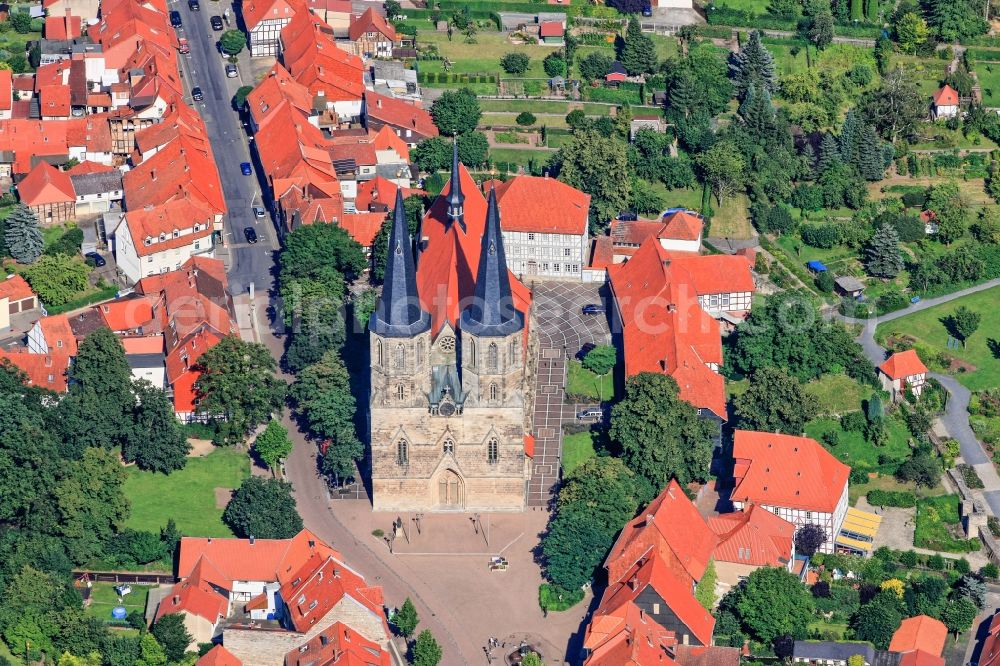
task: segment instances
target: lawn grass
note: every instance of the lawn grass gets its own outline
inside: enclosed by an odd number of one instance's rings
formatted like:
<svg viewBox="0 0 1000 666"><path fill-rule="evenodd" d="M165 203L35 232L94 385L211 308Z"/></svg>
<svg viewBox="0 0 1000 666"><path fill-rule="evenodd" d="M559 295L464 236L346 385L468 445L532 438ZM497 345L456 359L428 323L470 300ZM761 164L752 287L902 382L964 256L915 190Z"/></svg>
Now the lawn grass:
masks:
<svg viewBox="0 0 1000 666"><path fill-rule="evenodd" d="M994 288L965 296L956 300L879 325L876 330L876 339L882 343L890 336L905 335L915 338L917 349L926 364L938 353L946 353L975 366L975 370L955 375L957 380L972 391L1000 386L1000 360L990 351L990 343L1000 338L1000 308L996 307L1000 296L1000 288ZM961 305L983 315L978 331L967 341L967 348L947 349L948 332L941 320L955 312Z"/></svg>
<svg viewBox="0 0 1000 666"><path fill-rule="evenodd" d="M946 494L946 490L940 483L932 488L918 487L912 484L901 482L889 475L880 475L862 484L849 483L849 505L855 506L858 499L873 490L880 490L898 492L912 492L918 499L926 497L934 497Z"/></svg>
<svg viewBox="0 0 1000 666"><path fill-rule="evenodd" d="M756 14L765 14L770 4L770 0L716 0L716 5L723 7L744 11L749 11Z"/></svg>
<svg viewBox="0 0 1000 666"><path fill-rule="evenodd" d="M614 386L613 373L609 373L603 377L599 376L583 367L581 362L576 360L570 360L567 369L567 382L566 391L568 400L578 397L596 401L609 400L614 397Z"/></svg>
<svg viewBox="0 0 1000 666"><path fill-rule="evenodd" d="M114 591L115 583L105 582L94 582L91 590L90 603L85 610L86 614L104 621L112 621L112 610L115 606L122 605L130 612L134 611L145 612L146 604L150 587L141 585L132 585L132 592L124 597L120 604L118 594Z"/></svg>
<svg viewBox="0 0 1000 666"><path fill-rule="evenodd" d="M547 150L536 150L512 148L491 148L489 152L490 157L493 162L507 162L527 166L531 160L536 165L544 165L555 151L555 149Z"/></svg>
<svg viewBox="0 0 1000 666"><path fill-rule="evenodd" d="M807 628L810 634L815 631L825 639L829 636L834 640L843 640L848 628L847 624L842 623L828 622L823 619L815 619L808 624Z"/></svg>
<svg viewBox="0 0 1000 666"><path fill-rule="evenodd" d="M563 439L561 463L564 477L568 476L572 471L589 459L595 456L595 443L596 435L591 431L582 432L564 435Z"/></svg>
<svg viewBox="0 0 1000 666"><path fill-rule="evenodd" d="M247 453L231 449L219 449L204 457L188 459L185 468L168 475L142 471L135 467L129 467L124 489L133 506L126 526L134 529L158 532L170 518L174 519L180 532L188 536L233 536L232 532L221 520L223 509L216 507L215 487L235 489L251 473Z"/></svg>
<svg viewBox="0 0 1000 666"><path fill-rule="evenodd" d="M699 187L670 190L665 187L661 182L651 183L653 189L665 198L666 208L685 208L696 211L700 211L702 203L702 189ZM714 232L714 222L713 224L713 234Z"/></svg>
<svg viewBox="0 0 1000 666"><path fill-rule="evenodd" d="M714 238L729 238L735 240L745 240L753 237L753 228L749 220L748 213L749 200L745 194L739 194L724 199L721 205L713 198L712 205L714 213L711 221L710 236Z"/></svg>
<svg viewBox="0 0 1000 666"><path fill-rule="evenodd" d="M819 400L821 415L841 415L847 412L860 410L861 406L861 400L869 395L873 389L869 387L864 387L856 380L844 374L826 374L802 387L804 392L814 396Z"/></svg>
<svg viewBox="0 0 1000 666"><path fill-rule="evenodd" d="M914 546L938 551L963 553L979 549L971 544L978 544L978 539L965 539L954 536L953 529L956 533L960 528L959 505L960 499L958 495L951 494L918 500L914 537Z"/></svg>
<svg viewBox="0 0 1000 666"><path fill-rule="evenodd" d="M483 112L509 112L518 113L522 111L529 111L537 114L546 113L567 114L574 109L582 109L586 115L593 116L607 115L614 105L591 102L583 102L551 100L509 99L483 99L478 101Z"/></svg>
<svg viewBox="0 0 1000 666"><path fill-rule="evenodd" d="M422 44L435 44L440 55L452 62L450 71L454 73L498 73L503 76L509 76L500 68L500 60L506 53L515 52L523 53L531 57L528 70L516 78L530 78L547 79L543 64L543 60L548 54L562 47L525 44L512 44L502 32L481 32L476 35L476 44L467 44L464 37L456 33L450 41L447 34L433 30L420 30L417 35L418 42ZM444 61L422 60L420 64L420 72L444 72Z"/></svg>
<svg viewBox="0 0 1000 666"><path fill-rule="evenodd" d="M880 465L880 456L887 464L898 463L907 459L911 453L909 446L909 433L905 425L899 419L891 418L885 420L889 438L883 447L874 447L865 440L862 433L844 431L838 418L820 417L806 424L805 431L807 436L822 442L822 435L832 431L838 433L838 444L827 449L842 462L852 467L876 468Z"/></svg>
<svg viewBox="0 0 1000 666"><path fill-rule="evenodd" d="M975 71L982 89L983 101L984 105L991 106L995 106L1000 105L1000 65L983 63L976 66Z"/></svg>
<svg viewBox="0 0 1000 666"><path fill-rule="evenodd" d="M515 122L519 112L504 113L500 112L484 112L479 123L480 128L500 126L501 127L521 127ZM558 114L537 114L535 124L525 128L537 130L543 125L552 128L558 128L563 129L568 128L564 115Z"/></svg>

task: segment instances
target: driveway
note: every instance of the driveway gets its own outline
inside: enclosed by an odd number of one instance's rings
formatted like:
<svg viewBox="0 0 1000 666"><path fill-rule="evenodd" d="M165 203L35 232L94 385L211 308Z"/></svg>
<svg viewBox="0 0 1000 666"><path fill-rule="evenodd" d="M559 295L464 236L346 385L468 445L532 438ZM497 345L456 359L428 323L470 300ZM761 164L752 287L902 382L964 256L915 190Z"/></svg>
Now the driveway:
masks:
<svg viewBox="0 0 1000 666"><path fill-rule="evenodd" d="M528 506L533 507L547 507L554 496L554 492L561 476L562 424L575 420L576 414L585 406L566 404L566 360L580 351L584 344L609 344L611 340L607 317L600 315L583 315L582 310L583 305L606 303L605 286L597 283L561 282L537 282L532 285L534 300L534 318L539 344L539 356L536 376L533 430L535 445L532 476L528 488Z"/></svg>

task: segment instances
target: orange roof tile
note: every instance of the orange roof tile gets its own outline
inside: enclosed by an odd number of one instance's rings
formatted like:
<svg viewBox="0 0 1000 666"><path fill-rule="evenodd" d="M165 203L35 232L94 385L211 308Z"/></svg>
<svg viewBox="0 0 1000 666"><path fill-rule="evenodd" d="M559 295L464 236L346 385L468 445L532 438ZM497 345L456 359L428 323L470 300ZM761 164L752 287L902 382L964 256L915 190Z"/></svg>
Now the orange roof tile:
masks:
<svg viewBox="0 0 1000 666"><path fill-rule="evenodd" d="M397 42L398 38L395 29L386 22L385 18L376 12L373 8L369 7L364 13L359 16L352 17L349 27L349 37L351 41L357 41L363 36L368 33L376 32L380 34L388 41Z"/></svg>
<svg viewBox="0 0 1000 666"><path fill-rule="evenodd" d="M587 231L590 196L554 178L519 175L506 182L495 182L503 230L508 231L585 235ZM484 191L488 185L484 182Z"/></svg>
<svg viewBox="0 0 1000 666"><path fill-rule="evenodd" d="M41 318L37 323L40 328L50 352L58 350L70 356L76 356L78 348L77 341L71 329L67 315L59 314Z"/></svg>
<svg viewBox="0 0 1000 666"><path fill-rule="evenodd" d="M39 93L40 111L43 118L49 117L54 118L69 118L71 111L71 91L69 85L52 85L41 89Z"/></svg>
<svg viewBox="0 0 1000 666"><path fill-rule="evenodd" d="M79 175L109 172L118 170L115 166L101 164L87 159L78 163L67 170L67 173L71 175Z"/></svg>
<svg viewBox="0 0 1000 666"><path fill-rule="evenodd" d="M984 639L980 655L978 662L980 666L1000 666L1000 612L994 614L989 626L987 635Z"/></svg>
<svg viewBox="0 0 1000 666"><path fill-rule="evenodd" d="M380 151L393 150L399 155L402 160L409 162L409 148L406 142L401 139L389 126L384 126L375 132L368 132L376 149Z"/></svg>
<svg viewBox="0 0 1000 666"><path fill-rule="evenodd" d="M947 83L933 95L933 102L935 106L957 106L959 103L959 95L957 91L949 85Z"/></svg>
<svg viewBox="0 0 1000 666"><path fill-rule="evenodd" d="M26 351L9 351L0 349L0 363L9 362L27 375L27 380L29 385L47 389L60 393L66 391L68 382L66 374L69 364L70 358L67 353L34 354Z"/></svg>
<svg viewBox="0 0 1000 666"><path fill-rule="evenodd" d="M287 0L251 0L242 4L242 12L247 29L253 31L263 20L280 20L285 19L290 20L300 6L297 2L293 4Z"/></svg>
<svg viewBox="0 0 1000 666"><path fill-rule="evenodd" d="M926 374L928 371L927 367L923 364L916 351L913 349L895 353L886 360L878 369L884 373L892 379L904 379L913 375Z"/></svg>
<svg viewBox="0 0 1000 666"><path fill-rule="evenodd" d="M206 558L201 558L187 577L174 585L169 595L160 601L156 614L156 620L173 613L187 613L204 618L214 625L221 618L227 615L228 601L217 588L228 589L233 583L224 576Z"/></svg>
<svg viewBox="0 0 1000 666"><path fill-rule="evenodd" d="M6 298L10 301L20 301L35 296L33 291L25 279L21 275L16 274L5 277L0 283L0 299Z"/></svg>
<svg viewBox="0 0 1000 666"><path fill-rule="evenodd" d="M795 526L767 510L754 504L742 511L723 514L708 518L708 526L719 536L719 542L713 553L714 560L756 566L786 567L792 557Z"/></svg>
<svg viewBox="0 0 1000 666"><path fill-rule="evenodd" d="M595 614L587 629L585 645L591 652L585 666L671 666L675 663L668 653L678 644L673 632L669 632L631 601L619 608L600 615Z"/></svg>
<svg viewBox="0 0 1000 666"><path fill-rule="evenodd" d="M179 198L197 199L208 207L214 215L224 215L227 209L219 175L207 136L196 138L182 133L147 159L132 168L123 178L125 198L131 211L148 205L159 206L172 199Z"/></svg>
<svg viewBox="0 0 1000 666"><path fill-rule="evenodd" d="M369 640L341 622L336 622L322 631L304 645L287 653L284 660L284 666L391 666L390 654L381 648L379 644Z"/></svg>
<svg viewBox="0 0 1000 666"><path fill-rule="evenodd" d="M76 194L68 173L62 171L44 161L40 161L18 185L18 193L22 202L29 206L37 206L70 202L75 202Z"/></svg>
<svg viewBox="0 0 1000 666"><path fill-rule="evenodd" d="M338 553L306 528L290 539L256 539L252 544L249 539L182 537L180 547L177 571L178 578L184 579L191 575L200 560L206 559L228 580L280 582L285 583L315 554L323 557L332 556L341 557Z"/></svg>
<svg viewBox="0 0 1000 666"><path fill-rule="evenodd" d="M939 656L920 650L913 650L902 655L899 661L899 666L945 666L945 659Z"/></svg>
<svg viewBox="0 0 1000 666"><path fill-rule="evenodd" d="M358 183L355 204L357 210L362 211L369 210L372 204L379 204L391 210L395 203L396 190L400 187L394 182L381 176L376 176L376 178ZM416 188L403 188L403 199L415 194L426 195L426 191Z"/></svg>
<svg viewBox="0 0 1000 666"><path fill-rule="evenodd" d="M626 376L632 376L641 372L669 373L677 382L680 397L697 407L709 409L723 420L727 416L724 379L706 364L721 364L723 360L719 324L700 307L690 273L685 267L671 259L656 239L648 239L628 263L614 265L609 268L613 293L622 320Z"/></svg>
<svg viewBox="0 0 1000 666"><path fill-rule="evenodd" d="M264 78L247 97L247 106L258 128L263 128L270 118L286 103L306 117L313 111L313 97L307 87L296 81L288 71L280 63L276 63Z"/></svg>
<svg viewBox="0 0 1000 666"><path fill-rule="evenodd" d="M365 608L368 613L379 618L388 638L388 627L382 608L384 600L381 587L368 585L362 576L342 562L338 556L313 553L295 573L286 577L280 590L280 595L286 606L289 622L296 631L306 633L345 597L349 597L357 604Z"/></svg>
<svg viewBox="0 0 1000 666"><path fill-rule="evenodd" d="M364 95L366 114L380 123L389 125L400 130L410 130L420 137L426 137L438 136L439 132L428 111L402 100L386 96L367 90Z"/></svg>
<svg viewBox="0 0 1000 666"><path fill-rule="evenodd" d="M683 211L676 211L662 217L664 223L657 236L661 238L694 241L700 239L703 227L703 219L699 215Z"/></svg>
<svg viewBox="0 0 1000 666"><path fill-rule="evenodd" d="M901 624L892 637L888 651L901 653L919 650L938 657L942 654L948 633L947 628L941 621L925 615L919 615L902 620Z"/></svg>
<svg viewBox="0 0 1000 666"><path fill-rule="evenodd" d="M667 486L637 517L627 524L619 535L604 564L608 572L609 584L620 582L631 568L652 549L657 550L677 575L695 581L700 579L707 566L716 542L715 534L711 531L703 518L675 480L671 480Z"/></svg>
<svg viewBox="0 0 1000 666"><path fill-rule="evenodd" d="M81 17L69 15L58 16L47 16L44 23L44 34L46 39L53 40L70 40L81 36Z"/></svg>
<svg viewBox="0 0 1000 666"><path fill-rule="evenodd" d="M696 294L700 296L711 294L750 292L756 291L751 269L753 264L746 256L730 255L699 255L674 252L664 254L670 258L671 263L687 273Z"/></svg>
<svg viewBox="0 0 1000 666"><path fill-rule="evenodd" d="M381 212L361 212L353 214L346 214L341 217L338 223L348 234L364 248L371 248L386 218L387 213Z"/></svg>
<svg viewBox="0 0 1000 666"><path fill-rule="evenodd" d="M142 257L192 244L195 240L211 236L213 232L212 212L200 204L185 198L170 200L158 206L149 206L128 211L125 215L124 221L129 230L137 255ZM173 236L174 231L189 232ZM152 242L146 244L147 239ZM196 225L198 230L193 230Z"/></svg>
<svg viewBox="0 0 1000 666"><path fill-rule="evenodd" d="M565 32L563 24L558 21L545 21L541 23L539 30L540 37L556 37L563 36Z"/></svg>
<svg viewBox="0 0 1000 666"><path fill-rule="evenodd" d="M307 87L313 95L323 94L329 101L361 99L364 92L363 74L365 66L360 58L345 51L337 46L329 26L309 11L298 12L282 30L282 61L285 67L298 82Z"/></svg>
<svg viewBox="0 0 1000 666"><path fill-rule="evenodd" d="M0 70L0 110L11 110L13 98L13 74L11 70Z"/></svg>
<svg viewBox="0 0 1000 666"><path fill-rule="evenodd" d="M196 661L196 666L242 666L242 662L230 652L222 644L217 644Z"/></svg>
<svg viewBox="0 0 1000 666"><path fill-rule="evenodd" d="M162 354L164 351L164 339L162 334L157 334L153 335L122 337L121 341L127 355L136 354Z"/></svg>
<svg viewBox="0 0 1000 666"><path fill-rule="evenodd" d="M850 468L839 461L814 439L789 435L737 430L734 437L733 456L736 461L736 484L731 496L733 501L758 503L764 505L833 513L846 489Z"/></svg>
<svg viewBox="0 0 1000 666"><path fill-rule="evenodd" d="M733 647L709 646L699 646L679 644L675 648L675 658L681 666L741 666L741 649Z"/></svg>
<svg viewBox="0 0 1000 666"><path fill-rule="evenodd" d="M154 318L151 299L140 296L128 296L130 297L110 301L94 306L100 313L105 325L111 330L119 333L133 331L149 324Z"/></svg>

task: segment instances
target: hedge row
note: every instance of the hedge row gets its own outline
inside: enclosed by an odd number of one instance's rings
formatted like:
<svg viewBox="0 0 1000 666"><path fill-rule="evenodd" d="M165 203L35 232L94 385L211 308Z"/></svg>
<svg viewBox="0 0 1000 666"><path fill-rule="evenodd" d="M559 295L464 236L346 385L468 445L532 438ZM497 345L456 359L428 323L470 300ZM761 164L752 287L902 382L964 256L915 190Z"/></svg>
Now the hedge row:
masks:
<svg viewBox="0 0 1000 666"><path fill-rule="evenodd" d="M418 82L427 84L440 83L496 83L496 75L476 75L449 73L443 72L438 73L430 72L419 72L417 76Z"/></svg>
<svg viewBox="0 0 1000 666"><path fill-rule="evenodd" d="M906 491L888 491L876 489L868 492L866 496L869 504L873 506L903 508L912 508L916 506L916 498L914 494Z"/></svg>
<svg viewBox="0 0 1000 666"><path fill-rule="evenodd" d="M765 14L757 14L750 11L710 5L706 10L706 19L709 24L752 28L766 30L797 31L799 27L798 21ZM856 25L838 23L835 27L835 35L859 38L877 38L881 33L881 29L878 25L862 23Z"/></svg>

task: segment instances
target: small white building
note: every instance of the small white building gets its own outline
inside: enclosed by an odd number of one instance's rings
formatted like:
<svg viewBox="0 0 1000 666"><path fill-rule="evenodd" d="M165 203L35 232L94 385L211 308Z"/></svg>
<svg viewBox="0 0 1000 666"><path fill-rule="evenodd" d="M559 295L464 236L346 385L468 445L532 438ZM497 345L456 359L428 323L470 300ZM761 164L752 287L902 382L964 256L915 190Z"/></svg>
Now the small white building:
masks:
<svg viewBox="0 0 1000 666"><path fill-rule="evenodd" d="M294 15L295 11L291 4L286 0L247 0L242 3L242 13L246 27L249 32L249 49L251 57L278 56L280 49L280 37L281 31L291 20Z"/></svg>
<svg viewBox="0 0 1000 666"><path fill-rule="evenodd" d="M935 119L956 117L959 113L959 95L957 91L949 85L946 84L934 94L932 100L932 114Z"/></svg>
<svg viewBox="0 0 1000 666"><path fill-rule="evenodd" d="M214 257L212 212L188 199L177 199L164 204L126 212L114 233L114 253L120 271L133 284L145 277L179 269L190 258L197 255Z"/></svg>
<svg viewBox="0 0 1000 666"><path fill-rule="evenodd" d="M735 483L731 496L734 509L739 511L755 503L794 525L798 529L807 525L818 525L826 531L827 538L819 552L834 553L836 540L848 511L848 483L850 468L838 460L816 441L810 438L771 433L737 430L734 435L733 452L734 463L733 474Z"/></svg>
<svg viewBox="0 0 1000 666"><path fill-rule="evenodd" d="M122 173L117 169L77 174L70 173L70 177L76 196L76 212L79 217L102 214L110 211L113 204L117 206L121 205L123 198L123 192Z"/></svg>
<svg viewBox="0 0 1000 666"><path fill-rule="evenodd" d="M883 389L891 393L893 401L900 401L908 387L916 397L920 395L925 384L928 370L919 357L916 351L911 349L906 351L895 353L886 360L879 368L879 375Z"/></svg>

